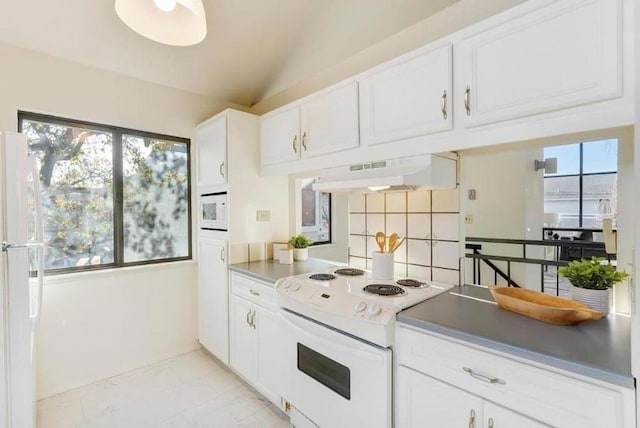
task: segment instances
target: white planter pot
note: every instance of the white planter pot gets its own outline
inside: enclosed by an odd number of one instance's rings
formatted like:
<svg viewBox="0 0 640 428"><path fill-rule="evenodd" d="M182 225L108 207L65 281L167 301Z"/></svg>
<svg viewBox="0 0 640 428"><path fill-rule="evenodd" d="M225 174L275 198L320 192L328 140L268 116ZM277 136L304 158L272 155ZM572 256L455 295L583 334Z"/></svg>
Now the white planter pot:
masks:
<svg viewBox="0 0 640 428"><path fill-rule="evenodd" d="M308 258L308 248L294 248L293 251L294 260L299 261L306 261Z"/></svg>
<svg viewBox="0 0 640 428"><path fill-rule="evenodd" d="M591 308L600 311L606 316L608 315L612 301L612 288L604 290L595 290L576 287L572 285L571 287L572 293L572 299L584 303Z"/></svg>

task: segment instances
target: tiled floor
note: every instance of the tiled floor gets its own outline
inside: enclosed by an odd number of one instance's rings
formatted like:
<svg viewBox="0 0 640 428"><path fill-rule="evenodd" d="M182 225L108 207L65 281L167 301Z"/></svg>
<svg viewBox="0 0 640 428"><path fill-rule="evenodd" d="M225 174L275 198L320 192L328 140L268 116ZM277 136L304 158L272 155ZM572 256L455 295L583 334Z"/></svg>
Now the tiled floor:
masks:
<svg viewBox="0 0 640 428"><path fill-rule="evenodd" d="M38 428L85 428L206 427L222 428L227 427L290 427L286 416L223 365L209 356L205 351L201 350L186 354L143 368L42 400L37 403Z"/></svg>

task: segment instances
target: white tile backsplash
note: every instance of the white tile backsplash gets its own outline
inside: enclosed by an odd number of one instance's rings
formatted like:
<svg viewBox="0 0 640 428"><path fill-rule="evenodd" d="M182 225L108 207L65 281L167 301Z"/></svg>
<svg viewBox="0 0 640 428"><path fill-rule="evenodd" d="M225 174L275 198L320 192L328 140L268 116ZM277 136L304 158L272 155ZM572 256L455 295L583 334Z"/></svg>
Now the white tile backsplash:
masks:
<svg viewBox="0 0 640 428"><path fill-rule="evenodd" d="M367 213L366 216L367 225L366 227L367 231L367 235L375 235L378 231L385 232L385 214L371 214Z"/></svg>
<svg viewBox="0 0 640 428"><path fill-rule="evenodd" d="M386 194L386 213L403 213L407 212L407 192L391 192Z"/></svg>
<svg viewBox="0 0 640 428"><path fill-rule="evenodd" d="M459 241L459 214L449 214L433 213L431 218L432 224L432 239L439 240L446 240Z"/></svg>
<svg viewBox="0 0 640 428"><path fill-rule="evenodd" d="M406 229L407 229L407 214L386 214L386 233L389 237L393 233L397 233L401 237L407 235Z"/></svg>
<svg viewBox="0 0 640 428"><path fill-rule="evenodd" d="M431 214L407 214L407 237L415 239L431 239Z"/></svg>
<svg viewBox="0 0 640 428"><path fill-rule="evenodd" d="M365 195L361 193L351 193L349 196L349 208L350 212L365 212Z"/></svg>
<svg viewBox="0 0 640 428"><path fill-rule="evenodd" d="M460 246L458 242L437 241L433 241L432 248L432 267L441 267L454 269L458 269L460 254Z"/></svg>
<svg viewBox="0 0 640 428"><path fill-rule="evenodd" d="M417 264L427 266L431 266L431 241L427 240L414 240L410 239L404 242L408 245L408 251L407 262L413 264Z"/></svg>
<svg viewBox="0 0 640 428"><path fill-rule="evenodd" d="M367 238L364 236L350 235L349 240L349 249L350 255L355 256L362 257L366 257L366 244Z"/></svg>
<svg viewBox="0 0 640 428"><path fill-rule="evenodd" d="M365 214L350 214L349 233L352 234L362 235L366 235Z"/></svg>
<svg viewBox="0 0 640 428"><path fill-rule="evenodd" d="M448 190L442 190L434 191L432 195L432 208L433 212L453 212L455 213L459 212L459 189L450 189Z"/></svg>
<svg viewBox="0 0 640 428"><path fill-rule="evenodd" d="M431 212L431 191L415 191L413 192L407 192L408 212Z"/></svg>
<svg viewBox="0 0 640 428"><path fill-rule="evenodd" d="M376 232L382 231L388 236L394 232L407 238L405 242L394 254L394 272L399 277L404 276L455 284L458 282L458 262L460 255L460 234L459 201L459 190L448 190L378 193L366 194L351 194L349 198L350 205L349 226L350 233L349 242L350 265L356 267L370 269L372 253L379 250L374 237ZM358 236L365 233L369 236Z"/></svg>
<svg viewBox="0 0 640 428"><path fill-rule="evenodd" d="M372 193L366 195L366 211L370 213L372 212L381 213L385 212L385 193Z"/></svg>

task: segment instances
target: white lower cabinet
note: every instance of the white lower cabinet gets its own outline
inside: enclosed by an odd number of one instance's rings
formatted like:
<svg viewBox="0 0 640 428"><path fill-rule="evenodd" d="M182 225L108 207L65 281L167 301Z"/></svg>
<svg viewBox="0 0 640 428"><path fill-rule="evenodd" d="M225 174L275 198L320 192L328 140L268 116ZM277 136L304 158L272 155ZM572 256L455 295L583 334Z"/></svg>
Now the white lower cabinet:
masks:
<svg viewBox="0 0 640 428"><path fill-rule="evenodd" d="M395 403L396 426L404 428L417 427L461 426L479 428L526 428L551 427L635 428L635 390L578 375L551 367L519 360L512 356L451 339L447 337L398 325L395 334L395 351L394 358L396 362Z"/></svg>
<svg viewBox="0 0 640 428"><path fill-rule="evenodd" d="M456 426L478 428L497 428L502 427L533 428L546 427L546 425L497 405L456 387L404 367L399 367L398 372L396 401L397 405L396 422L396 427L452 427Z"/></svg>
<svg viewBox="0 0 640 428"><path fill-rule="evenodd" d="M228 365L229 359L228 301L228 278L226 258L226 241L200 236L198 240L198 313L199 341L205 348L224 363Z"/></svg>
<svg viewBox="0 0 640 428"><path fill-rule="evenodd" d="M260 282L234 273L231 277L230 322L230 366L250 384L275 404L280 406L282 371L282 361L281 330L280 320L275 310L275 291L272 285Z"/></svg>

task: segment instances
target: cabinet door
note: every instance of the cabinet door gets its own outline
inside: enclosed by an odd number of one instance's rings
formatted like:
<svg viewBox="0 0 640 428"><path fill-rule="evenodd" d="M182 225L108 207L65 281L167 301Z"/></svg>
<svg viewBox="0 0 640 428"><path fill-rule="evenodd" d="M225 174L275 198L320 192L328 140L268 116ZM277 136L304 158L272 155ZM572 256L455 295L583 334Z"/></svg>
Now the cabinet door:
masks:
<svg viewBox="0 0 640 428"><path fill-rule="evenodd" d="M235 295L231 295L231 300L230 357L230 365L248 381L253 384L256 380L256 352L254 328L251 323L255 324L254 307L251 303Z"/></svg>
<svg viewBox="0 0 640 428"><path fill-rule="evenodd" d="M398 366L397 393L395 401L396 426L405 428L438 427L481 427L483 418L483 400L476 396L427 376L414 371L403 366ZM514 428L519 425L509 425Z"/></svg>
<svg viewBox="0 0 640 428"><path fill-rule="evenodd" d="M227 119L225 115L220 117L197 128L196 134L196 138L198 174L198 185L202 186L223 185L227 183Z"/></svg>
<svg viewBox="0 0 640 428"><path fill-rule="evenodd" d="M228 284L227 267L225 259L226 242L213 239L200 237L198 243L198 308L199 340L204 347L224 363L228 364L229 358L228 304Z"/></svg>
<svg viewBox="0 0 640 428"><path fill-rule="evenodd" d="M283 366L283 348L282 335L283 327L278 316L273 311L259 306L255 306L256 315L257 351L257 385L263 394L276 404L279 405L282 392L282 382L284 373Z"/></svg>
<svg viewBox="0 0 640 428"><path fill-rule="evenodd" d="M358 89L358 83L354 82L347 85L338 87L316 96L301 106L302 157L311 157L359 147Z"/></svg>
<svg viewBox="0 0 640 428"><path fill-rule="evenodd" d="M509 428L513 427L524 428L538 428L549 427L549 425L544 424L535 420L485 400L484 405L484 425L479 424L479 426L483 426L486 428Z"/></svg>
<svg viewBox="0 0 640 428"><path fill-rule="evenodd" d="M298 105L275 113L267 115L261 118L261 153L262 165L271 165L295 160L299 159L301 150L300 133L300 111Z"/></svg>
<svg viewBox="0 0 640 428"><path fill-rule="evenodd" d="M452 47L448 45L435 50L417 55L384 68L360 82L360 111L362 140L367 146L444 131L452 128Z"/></svg>
<svg viewBox="0 0 640 428"><path fill-rule="evenodd" d="M471 37L456 46L456 66L461 69L456 85L456 110L467 127L552 111L620 96L622 92L621 35L622 23L621 2L617 0L564 0L555 2ZM465 109L465 90L466 96L469 110Z"/></svg>
<svg viewBox="0 0 640 428"><path fill-rule="evenodd" d="M457 241L459 238L459 231L460 227L458 214L440 213L433 213L431 222L432 226L432 239L437 240L444 240Z"/></svg>

